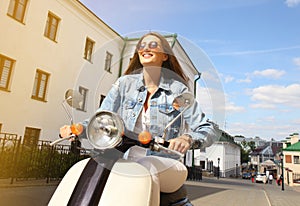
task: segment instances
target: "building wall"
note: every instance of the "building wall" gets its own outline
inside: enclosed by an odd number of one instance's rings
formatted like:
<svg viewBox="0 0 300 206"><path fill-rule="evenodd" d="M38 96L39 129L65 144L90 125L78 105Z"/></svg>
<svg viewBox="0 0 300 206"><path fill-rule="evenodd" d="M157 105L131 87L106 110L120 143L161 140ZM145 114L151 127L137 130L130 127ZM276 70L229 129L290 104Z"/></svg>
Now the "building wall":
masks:
<svg viewBox="0 0 300 206"><path fill-rule="evenodd" d="M284 169L284 175L285 183L290 185L293 186L294 186L293 181L293 175L291 174L295 173L300 174L300 165L299 161L298 163L294 161L294 156L296 156L300 157L300 152L296 151L284 151L284 165L283 163ZM295 185L300 186L299 184L295 184Z"/></svg>
<svg viewBox="0 0 300 206"><path fill-rule="evenodd" d="M241 156L239 147L233 144L226 142L216 142L211 146L207 148L206 149L206 159L209 161L213 160L213 164L216 168L218 165L218 158L220 158L219 167L220 165L220 176L223 177L228 177L231 175L239 175L240 171L239 167L240 167L241 163L240 162Z"/></svg>
<svg viewBox="0 0 300 206"><path fill-rule="evenodd" d="M44 139L53 140L57 138L59 126L70 123L61 105L65 91L69 88L75 88L80 85L89 89L93 88L90 77L83 73L84 70L95 70L105 75L106 78L116 79L119 67L115 64L111 74L104 71L104 66L105 50L101 51L105 44L113 39L120 38L119 34L109 27L76 0L29 0L26 11L24 23L19 22L7 15L7 12L10 0L4 0L0 2L0 24L1 30L0 47L0 54L16 60L14 67L9 89L10 91L0 91L1 98L0 117L0 122L2 125L2 132L13 133L23 136L25 127L30 127L42 129L40 136ZM31 98L35 76L36 69L40 69L50 74L45 102L35 100ZM44 31L49 11L61 19L58 30L56 41L53 41L44 36ZM85 43L87 37L91 38L95 43L94 53L98 55L94 62L89 62L83 58L84 53ZM87 117L94 111L94 104L92 103L87 106L86 112L75 112L76 119ZM118 60L120 52L117 47L110 50ZM103 92L109 88L103 87Z"/></svg>

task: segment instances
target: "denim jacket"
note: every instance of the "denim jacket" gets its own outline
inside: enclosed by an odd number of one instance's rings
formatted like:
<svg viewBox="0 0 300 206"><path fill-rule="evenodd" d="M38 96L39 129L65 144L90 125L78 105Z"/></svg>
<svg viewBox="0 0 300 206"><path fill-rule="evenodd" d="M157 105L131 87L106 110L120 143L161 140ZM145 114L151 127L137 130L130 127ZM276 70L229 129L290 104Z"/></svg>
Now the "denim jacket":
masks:
<svg viewBox="0 0 300 206"><path fill-rule="evenodd" d="M144 84L142 72L139 74L131 74L120 77L113 85L107 95L98 111L106 110L118 113L123 119L126 129L133 132L139 115L142 111L147 95L147 89ZM150 100L150 104L148 109L150 109L150 120L151 124L149 130L153 137L158 136L162 136L165 126L180 113L172 107L172 103L175 97L185 92L188 92L188 87L180 81L166 77L162 73L158 90L152 96ZM206 141L211 142L216 136L213 126L209 123L204 121L204 114L200 108L199 104L195 101L193 105L183 113L183 118L179 118L168 130L166 140L177 137L184 133L188 134L195 140L200 140L202 143ZM182 122L187 124L189 129L183 131Z"/></svg>

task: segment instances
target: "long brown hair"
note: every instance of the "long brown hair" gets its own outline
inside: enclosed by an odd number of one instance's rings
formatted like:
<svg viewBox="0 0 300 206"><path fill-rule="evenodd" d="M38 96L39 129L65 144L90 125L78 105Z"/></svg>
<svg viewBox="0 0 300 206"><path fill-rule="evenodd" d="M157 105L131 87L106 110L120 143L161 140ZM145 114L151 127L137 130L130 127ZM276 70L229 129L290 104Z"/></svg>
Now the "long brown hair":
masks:
<svg viewBox="0 0 300 206"><path fill-rule="evenodd" d="M178 61L173 52L171 47L168 42L161 34L154 32L149 32L141 37L137 44L137 46L141 44L142 41L145 37L150 35L155 36L160 39L163 49L164 53L168 55L168 59L167 60L163 62L162 67L170 70L174 72L180 76L183 80L188 81L188 78L184 73ZM143 68L143 66L140 62L138 52L138 50L136 49L132 59L131 60L127 69L124 73L125 75L130 74L134 71Z"/></svg>

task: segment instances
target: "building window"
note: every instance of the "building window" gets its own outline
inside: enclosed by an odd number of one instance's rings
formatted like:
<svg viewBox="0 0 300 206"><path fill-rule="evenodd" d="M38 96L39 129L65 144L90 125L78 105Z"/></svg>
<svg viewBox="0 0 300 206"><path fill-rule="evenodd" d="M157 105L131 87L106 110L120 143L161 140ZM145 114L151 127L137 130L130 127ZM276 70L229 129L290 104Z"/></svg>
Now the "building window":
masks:
<svg viewBox="0 0 300 206"><path fill-rule="evenodd" d="M11 16L13 18L18 21L22 23L24 23L24 18L27 5L28 0L10 0L8 11L7 15Z"/></svg>
<svg viewBox="0 0 300 206"><path fill-rule="evenodd" d="M88 38L86 38L85 48L84 55L84 59L85 59L91 62L92 60L93 49L94 47L95 42L92 40Z"/></svg>
<svg viewBox="0 0 300 206"><path fill-rule="evenodd" d="M9 91L9 85L11 77L13 66L15 62L15 61L7 57L0 54L0 90Z"/></svg>
<svg viewBox="0 0 300 206"><path fill-rule="evenodd" d="M105 67L105 69L104 67L105 71L111 72L111 68L112 56L114 55L110 54L112 53L106 52Z"/></svg>
<svg viewBox="0 0 300 206"><path fill-rule="evenodd" d="M54 41L56 41L57 34L59 22L60 22L60 18L59 18L53 14L54 13L49 12L48 15L45 29L44 34L46 37Z"/></svg>
<svg viewBox="0 0 300 206"><path fill-rule="evenodd" d="M285 163L292 163L292 160L291 155L285 155Z"/></svg>
<svg viewBox="0 0 300 206"><path fill-rule="evenodd" d="M83 100L82 105L81 104L79 109L78 107L78 110L85 111L86 111L86 103L88 91L89 90L83 87L79 86L79 91L82 96L83 96Z"/></svg>
<svg viewBox="0 0 300 206"><path fill-rule="evenodd" d="M41 101L46 101L46 95L50 74L43 71L39 69L37 69L36 72L34 84L32 95L32 99L35 99Z"/></svg>
<svg viewBox="0 0 300 206"><path fill-rule="evenodd" d="M294 156L294 164L300 164L299 157L300 156Z"/></svg>
<svg viewBox="0 0 300 206"><path fill-rule="evenodd" d="M23 144L29 147L34 147L38 145L38 142L40 134L41 129L34 128L28 127L27 128L26 126L25 131L24 137Z"/></svg>

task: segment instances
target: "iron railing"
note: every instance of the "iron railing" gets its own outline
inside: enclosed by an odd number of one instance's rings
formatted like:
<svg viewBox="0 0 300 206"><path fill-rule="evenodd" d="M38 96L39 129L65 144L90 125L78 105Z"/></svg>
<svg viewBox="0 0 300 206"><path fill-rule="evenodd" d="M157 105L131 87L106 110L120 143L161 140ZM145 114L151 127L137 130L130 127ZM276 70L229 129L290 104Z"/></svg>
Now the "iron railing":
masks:
<svg viewBox="0 0 300 206"><path fill-rule="evenodd" d="M58 179L62 178L69 168L73 165L78 161L86 157L85 155L80 155L80 151L75 153L73 148L69 145L59 145L51 146L49 145L50 141L46 141L40 140L37 145L25 145L21 143L21 138L14 134L0 133L0 178L3 179L11 178L11 184L15 179L34 178L39 178L44 179L48 182L52 179Z"/></svg>

